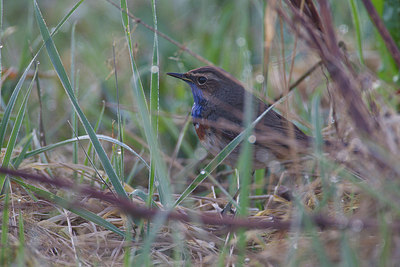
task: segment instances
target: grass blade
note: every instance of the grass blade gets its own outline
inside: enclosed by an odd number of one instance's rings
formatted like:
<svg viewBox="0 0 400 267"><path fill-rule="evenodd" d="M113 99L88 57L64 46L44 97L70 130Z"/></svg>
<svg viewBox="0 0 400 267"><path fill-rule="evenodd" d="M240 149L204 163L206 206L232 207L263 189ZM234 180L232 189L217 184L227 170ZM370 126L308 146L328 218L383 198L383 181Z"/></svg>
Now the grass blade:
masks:
<svg viewBox="0 0 400 267"><path fill-rule="evenodd" d="M17 115L14 126L11 133L10 138L8 142L5 154L3 159L2 166L3 168L7 168L9 165L11 158L12 153L14 149L16 142L22 123L26 110L27 104L35 78L37 74L37 68L34 75L34 76L30 84L23 101ZM5 180L6 175L0 175L0 190L2 193L5 188L3 187L7 185L7 180Z"/></svg>
<svg viewBox="0 0 400 267"><path fill-rule="evenodd" d="M359 15L357 4L355 1L356 0L349 0L354 24L356 33L357 41L358 52L360 61L364 66L364 59L362 47L361 31Z"/></svg>
<svg viewBox="0 0 400 267"><path fill-rule="evenodd" d="M0 259L0 265L2 266L6 266L8 265L7 258L8 257L10 248L8 244L9 224L9 190L6 190L5 194L4 203L2 214L3 216L2 215L1 238Z"/></svg>
<svg viewBox="0 0 400 267"><path fill-rule="evenodd" d="M14 89L6 108L1 122L0 125L0 149L3 145L3 143L5 134L11 113L12 110L15 104L16 99L19 93L23 83L25 80L28 72L33 63L36 59L39 53L44 46L44 43L38 50L36 54L35 54L23 73L16 86ZM62 26L72 14L80 5L84 0L80 0L80 1L73 6L73 7L67 14L58 24L52 32L50 36L54 36Z"/></svg>
<svg viewBox="0 0 400 267"><path fill-rule="evenodd" d="M4 139L8 124L13 108L15 104L20 91L25 80L28 72L38 54L36 54L23 73L17 84L14 89L9 101L4 112L2 120L0 124L0 149L3 145Z"/></svg>
<svg viewBox="0 0 400 267"><path fill-rule="evenodd" d="M12 163L15 168L18 169L18 168L25 156L28 150L29 149L32 142L33 137L33 133L30 133L29 135L24 138L23 143L22 149L18 156L14 158L13 157Z"/></svg>
<svg viewBox="0 0 400 267"><path fill-rule="evenodd" d="M102 110L101 108L100 114L95 125L94 130L97 133L98 130L104 114L105 108L105 103L103 100ZM87 153L88 155L92 155L92 147L93 149L92 143L89 143L88 147L87 148ZM87 166L88 166L89 160L88 158L85 158L84 165Z"/></svg>
<svg viewBox="0 0 400 267"><path fill-rule="evenodd" d="M21 210L19 213L18 220L18 228L19 243L17 255L17 266L25 266L25 245L24 226L24 222Z"/></svg>
<svg viewBox="0 0 400 267"><path fill-rule="evenodd" d="M118 137L119 141L123 143L124 142L123 133L123 127L122 116L120 110L120 96L119 92L118 79L116 61L115 48L115 44L114 42L112 52L113 50L113 56L114 70L116 87L117 109L117 117L118 133ZM124 168L124 152L123 148L119 148L121 149L116 153L116 169L118 173L122 179L121 180L125 181Z"/></svg>
<svg viewBox="0 0 400 267"><path fill-rule="evenodd" d="M39 26L42 37L45 42L46 49L51 61L62 84L68 96L70 101L73 106L89 137L104 169L108 176L114 188L118 195L128 197L119 179L114 170L110 161L94 131L91 125L81 109L77 101L73 91L72 87L62 63L59 55L54 43L51 37L48 29L45 23L36 0L33 0L36 19Z"/></svg>
<svg viewBox="0 0 400 267"><path fill-rule="evenodd" d="M76 78L75 73L76 73L75 66L75 49L76 45L75 36L76 22L75 22L72 27L71 36L71 67L70 71L71 81L71 85L76 98L78 98L78 87ZM71 117L72 132L72 137L74 137L74 133L78 133L79 132L78 127L78 122L77 117L75 112L72 112ZM76 164L78 163L78 143L75 142L73 145L72 158L73 163ZM75 171L74 176L74 178L77 179L77 174Z"/></svg>
<svg viewBox="0 0 400 267"><path fill-rule="evenodd" d="M143 126L146 138L149 145L151 158L151 165L155 165L155 171L157 175L158 184L157 188L159 192L161 202L164 206L168 206L172 203L167 169L165 163L160 156L157 138L151 123L151 119L149 114L149 110L144 92L143 87L133 54L133 49L129 25L129 21L127 13L127 6L125 0L121 0L121 13L123 25L126 34L126 38L128 45L132 71L133 89L135 98L143 124Z"/></svg>
<svg viewBox="0 0 400 267"><path fill-rule="evenodd" d="M6 152L3 159L2 166L3 168L7 168L9 164L11 157L13 151L15 146L16 142L22 123L26 110L27 104L35 78L35 77L37 73L37 69L32 80L24 97L23 101L19 110L11 133L10 138L7 145Z"/></svg>
<svg viewBox="0 0 400 267"><path fill-rule="evenodd" d="M150 98L150 116L151 124L156 135L158 138L158 123L159 101L159 66L158 37L155 31L154 35L153 50L153 54L151 70L151 75ZM150 200L154 193L155 169L155 167L152 163L149 178L149 202L146 204L150 205L151 204ZM152 0L151 4L152 8L153 19L154 29L157 30L157 26L156 5L155 0Z"/></svg>
<svg viewBox="0 0 400 267"><path fill-rule="evenodd" d="M85 140L90 140L90 136L88 135L83 135L85 136L80 136L76 138L73 138L69 139L49 145L45 146L47 147L42 147L33 151L27 152L23 158L23 159L27 159L28 158L51 150L61 146L80 141ZM145 166L149 169L150 168L148 164L140 155L127 145L123 143L122 144L119 140L103 135L97 135L97 138L100 140L106 141L120 146L124 148L140 159Z"/></svg>

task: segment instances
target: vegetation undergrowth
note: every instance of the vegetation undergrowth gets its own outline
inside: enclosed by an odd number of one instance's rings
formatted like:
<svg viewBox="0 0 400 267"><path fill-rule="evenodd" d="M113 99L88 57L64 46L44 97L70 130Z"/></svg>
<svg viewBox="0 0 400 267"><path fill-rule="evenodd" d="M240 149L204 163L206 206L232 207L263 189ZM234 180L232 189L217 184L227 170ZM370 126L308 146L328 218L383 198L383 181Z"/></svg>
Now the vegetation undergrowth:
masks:
<svg viewBox="0 0 400 267"><path fill-rule="evenodd" d="M399 260L400 200L399 169L400 135L399 96L400 37L398 33L399 20L395 15L400 6L396 1L313 1L309 0L255 1L111 1L0 1L0 86L0 146L1 150L0 187L1 226L0 265L100 265L149 266L153 265L292 266L369 265L394 266ZM242 132L215 157L202 147L195 132L190 115L193 98L189 86L166 76L167 72L185 72L204 65L219 66L238 78L245 87L271 106L260 115L251 114L251 100L243 116L246 123ZM306 151L288 150L292 155L290 162L271 161L265 169L253 171L253 128L270 110L274 109L312 137L312 146ZM223 160L239 146L241 155L235 167L226 166ZM222 216L221 211L229 202L233 212Z"/></svg>

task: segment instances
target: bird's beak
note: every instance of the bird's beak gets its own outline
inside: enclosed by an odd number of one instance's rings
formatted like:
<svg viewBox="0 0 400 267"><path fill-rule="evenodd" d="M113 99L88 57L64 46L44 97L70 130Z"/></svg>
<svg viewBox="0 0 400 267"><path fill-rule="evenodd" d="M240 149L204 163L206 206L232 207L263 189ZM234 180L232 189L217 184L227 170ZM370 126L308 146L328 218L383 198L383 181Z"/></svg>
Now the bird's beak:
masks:
<svg viewBox="0 0 400 267"><path fill-rule="evenodd" d="M183 80L189 82L191 82L191 80L187 78L186 74L176 73L167 73L167 75Z"/></svg>

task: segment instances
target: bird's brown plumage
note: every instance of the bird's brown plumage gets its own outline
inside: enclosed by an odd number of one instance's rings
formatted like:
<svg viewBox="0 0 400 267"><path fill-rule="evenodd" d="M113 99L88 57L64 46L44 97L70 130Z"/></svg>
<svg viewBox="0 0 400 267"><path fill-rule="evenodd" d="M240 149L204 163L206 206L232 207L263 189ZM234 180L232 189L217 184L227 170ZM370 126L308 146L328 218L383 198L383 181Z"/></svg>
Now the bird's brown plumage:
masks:
<svg viewBox="0 0 400 267"><path fill-rule="evenodd" d="M188 82L192 89L193 94L198 93L203 100L196 104L201 106L201 111L200 116L194 118L194 121L197 133L201 133L200 139L209 151L214 155L218 153L244 129L244 122L245 101L246 97L251 97L253 109L254 119L263 113L269 106L244 88L241 82L221 68L211 66L199 67L177 77ZM295 125L272 109L271 109L256 126L254 130L254 134L256 138L254 145L254 164L256 168L266 167L269 161L276 159L281 160L289 158L289 149L296 145L297 151L301 151L308 147L311 139L305 134ZM236 148L227 159L227 163L234 165L238 157L240 148Z"/></svg>

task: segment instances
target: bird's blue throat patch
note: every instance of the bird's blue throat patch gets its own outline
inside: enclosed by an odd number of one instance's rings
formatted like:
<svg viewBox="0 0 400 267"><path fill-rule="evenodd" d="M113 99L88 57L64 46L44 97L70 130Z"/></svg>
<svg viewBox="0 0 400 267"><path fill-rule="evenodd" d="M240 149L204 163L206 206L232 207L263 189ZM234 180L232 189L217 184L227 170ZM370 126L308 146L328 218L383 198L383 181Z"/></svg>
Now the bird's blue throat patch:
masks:
<svg viewBox="0 0 400 267"><path fill-rule="evenodd" d="M190 86L191 88L194 100L194 104L192 108L192 114L191 112L192 117L197 118L201 118L201 114L203 109L204 104L206 103L206 99L204 97L203 93L194 83L187 81L186 81Z"/></svg>

